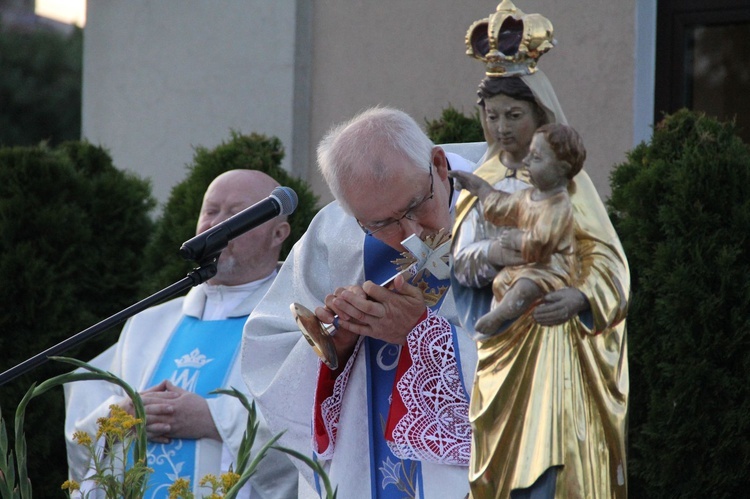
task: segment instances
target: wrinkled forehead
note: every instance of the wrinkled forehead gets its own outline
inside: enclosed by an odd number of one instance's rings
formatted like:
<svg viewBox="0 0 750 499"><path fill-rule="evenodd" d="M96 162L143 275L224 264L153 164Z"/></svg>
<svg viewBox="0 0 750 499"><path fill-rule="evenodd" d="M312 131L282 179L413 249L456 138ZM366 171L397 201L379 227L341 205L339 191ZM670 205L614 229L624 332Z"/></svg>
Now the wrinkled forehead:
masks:
<svg viewBox="0 0 750 499"><path fill-rule="evenodd" d="M376 179L374 175L369 179L345 184L342 193L345 198L344 202L350 207L354 216L362 221L372 222L385 220L401 214L411 207L429 191L429 177L426 171L404 165L396 168L382 170L383 176Z"/></svg>
<svg viewBox="0 0 750 499"><path fill-rule="evenodd" d="M391 149L381 148L377 150L364 152L357 160L357 164L350 167L348 172L342 180L342 185L356 187L365 184L376 189L383 185L387 186L403 182L408 182L420 168L403 152Z"/></svg>

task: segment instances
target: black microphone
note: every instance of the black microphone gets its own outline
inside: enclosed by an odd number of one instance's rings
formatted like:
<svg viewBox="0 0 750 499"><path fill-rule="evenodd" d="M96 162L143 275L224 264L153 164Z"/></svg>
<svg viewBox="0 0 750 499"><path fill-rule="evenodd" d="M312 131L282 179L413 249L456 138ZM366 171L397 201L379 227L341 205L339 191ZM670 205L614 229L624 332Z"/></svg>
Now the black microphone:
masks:
<svg viewBox="0 0 750 499"><path fill-rule="evenodd" d="M268 197L243 210L224 221L183 243L180 249L180 253L184 259L199 262L215 257L227 247L229 241L279 215L289 215L297 208L298 198L294 190L288 187L276 187Z"/></svg>

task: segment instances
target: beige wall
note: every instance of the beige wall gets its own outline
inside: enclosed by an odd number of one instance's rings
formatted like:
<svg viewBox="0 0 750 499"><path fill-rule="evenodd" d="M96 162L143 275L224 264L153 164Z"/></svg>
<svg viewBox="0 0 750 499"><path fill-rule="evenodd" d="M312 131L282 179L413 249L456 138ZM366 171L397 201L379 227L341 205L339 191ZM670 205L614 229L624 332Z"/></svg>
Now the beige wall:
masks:
<svg viewBox="0 0 750 499"><path fill-rule="evenodd" d="M293 96L295 92L295 0L185 0L173 1L151 0L88 0L84 44L82 133L85 138L110 150L115 165L151 179L155 196L164 202L173 186L186 176L185 165L191 162L195 146L213 147L228 139L232 129L246 133L256 132L279 137L284 144L292 143Z"/></svg>
<svg viewBox="0 0 750 499"><path fill-rule="evenodd" d="M313 50L311 134L310 158L314 158L314 145L331 125L349 117L365 107L377 104L392 105L403 109L419 120L436 119L449 103L468 114L474 111L477 85L483 77L483 64L465 55L464 36L471 23L490 14L498 4L496 0L407 2L400 0L358 1L334 0L316 3L313 21ZM545 0L518 0L515 5L526 13L540 12L552 21L558 45L543 57L539 64L553 84L569 121L582 134L589 153L586 168L603 196L609 195L608 177L611 166L622 161L633 142L633 105L635 0L579 0L572 2ZM318 192L325 192L324 182L311 171L310 179Z"/></svg>
<svg viewBox="0 0 750 499"><path fill-rule="evenodd" d="M465 55L464 36L469 24L494 12L498 0L411 0L182 0L178 2L88 0L88 21L85 29L83 134L110 149L117 166L152 178L156 196L164 202L172 186L183 179L195 145L212 147L229 137L229 128L278 136L288 150L284 167L308 179L324 202L332 199L314 164L316 145L328 128L371 105L389 105L404 109L420 122L436 119L449 104L468 114L474 112L476 87L483 76L483 65ZM585 166L604 198L609 194L608 177L611 166L624 160L625 152L633 147L635 104L636 5L654 0L518 0L517 6L528 13L540 12L553 22L558 45L541 59L540 66L552 81L569 121L583 136L590 156Z"/></svg>

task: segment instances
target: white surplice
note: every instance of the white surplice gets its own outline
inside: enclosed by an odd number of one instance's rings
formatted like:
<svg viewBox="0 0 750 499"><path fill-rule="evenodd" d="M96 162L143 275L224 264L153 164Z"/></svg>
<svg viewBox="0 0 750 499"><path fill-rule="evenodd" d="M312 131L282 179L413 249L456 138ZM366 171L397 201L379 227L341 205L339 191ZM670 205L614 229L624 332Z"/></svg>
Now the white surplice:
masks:
<svg viewBox="0 0 750 499"><path fill-rule="evenodd" d="M236 287L202 285L192 288L187 295L150 308L136 315L127 322L117 343L93 360L91 364L111 372L129 384L137 391L145 390L174 330L185 316L203 318L205 308L215 319L248 316L271 285L273 275L265 279L244 286L246 297L238 299ZM66 407L66 440L70 478L80 482L87 474L90 461L86 450L72 441L73 433L80 430L96 435L97 419L109 415L109 406L126 395L117 385L98 381L81 381L65 385ZM217 476L228 469L228 465L234 461L247 423L247 410L233 397L223 395L206 399L212 417L223 442L210 439L198 439L197 478L211 473ZM287 499L295 496L297 473L285 455L272 451L266 457L250 482L252 491L245 491L245 497L260 498ZM240 372L239 355L236 355L225 388L236 388L250 398ZM260 426L252 453L256 454L258 448L272 436L258 410ZM206 306L208 294L212 296L212 305ZM227 345L227 348L238 349L240 345ZM229 310L223 309L227 302Z"/></svg>
<svg viewBox="0 0 750 499"><path fill-rule="evenodd" d="M255 309L245 326L242 349L242 372L252 395L263 411L273 432L286 431L279 443L308 456L313 457L311 430L315 388L320 361L300 332L289 309L291 302L297 302L311 309L322 305L323 298L338 287L364 283L363 250L364 234L354 219L343 211L336 201L321 210L312 221L306 233L294 247L265 298ZM353 363L341 406L335 450L325 466L328 475L341 498L362 498L371 496L370 430L368 426L366 365L364 355L358 355ZM448 497L462 498L469 492L467 466L442 464L421 460L423 498ZM454 347L464 387L471 387L476 363L476 345L467 333L456 329ZM300 470L300 497L318 497L316 479L309 467L298 461L294 461ZM437 315L453 324L457 324L454 300L449 289ZM474 164L449 152L448 157L451 169L473 170Z"/></svg>

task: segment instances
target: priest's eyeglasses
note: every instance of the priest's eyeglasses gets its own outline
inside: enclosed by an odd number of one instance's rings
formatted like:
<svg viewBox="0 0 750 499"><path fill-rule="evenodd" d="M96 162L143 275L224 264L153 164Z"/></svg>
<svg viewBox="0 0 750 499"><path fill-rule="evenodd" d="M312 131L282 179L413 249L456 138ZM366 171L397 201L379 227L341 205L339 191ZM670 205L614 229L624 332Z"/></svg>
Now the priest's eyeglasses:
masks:
<svg viewBox="0 0 750 499"><path fill-rule="evenodd" d="M388 219L383 221L367 224L362 224L358 219L357 221L361 229L369 236L379 233L383 237L388 237L396 234L400 227L400 222L405 218L409 220L416 221L430 213L428 201L434 197L434 184L431 162L429 166L430 188L430 193L420 201L406 211L404 214L397 218Z"/></svg>

